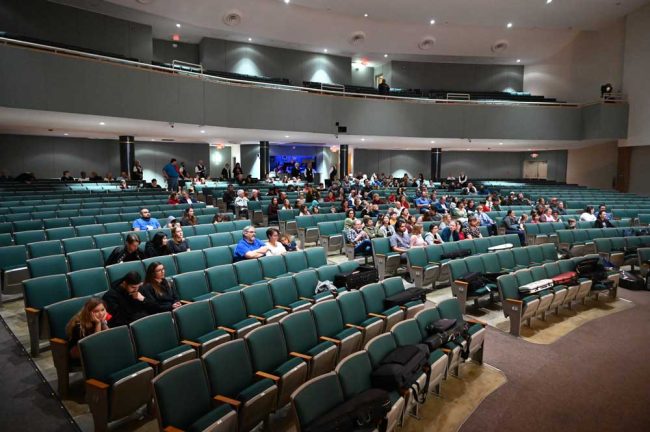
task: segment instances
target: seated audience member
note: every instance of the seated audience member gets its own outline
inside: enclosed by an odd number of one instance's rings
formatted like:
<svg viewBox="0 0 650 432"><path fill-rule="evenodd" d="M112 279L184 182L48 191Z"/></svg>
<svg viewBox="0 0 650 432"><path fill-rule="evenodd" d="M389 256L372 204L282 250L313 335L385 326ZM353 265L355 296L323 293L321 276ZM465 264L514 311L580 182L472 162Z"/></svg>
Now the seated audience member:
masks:
<svg viewBox="0 0 650 432"><path fill-rule="evenodd" d="M180 198L180 202L184 204L193 204L197 202L199 202L193 198L192 197L188 191L183 191L182 194L182 198ZM190 191L192 190L191 188Z"/></svg>
<svg viewBox="0 0 650 432"><path fill-rule="evenodd" d="M429 231L424 235L424 239L428 246L429 245L445 243L444 242L441 237L439 231L439 226L434 224L430 224Z"/></svg>
<svg viewBox="0 0 650 432"><path fill-rule="evenodd" d="M571 218L570 217L567 221L567 229L576 229L577 225L577 223L575 219Z"/></svg>
<svg viewBox="0 0 650 432"><path fill-rule="evenodd" d="M540 222L557 222L556 218L553 215L553 208L549 207L545 209L543 213L540 217Z"/></svg>
<svg viewBox="0 0 650 432"><path fill-rule="evenodd" d="M299 208L299 216L304 216L311 215L307 205L306 204L302 204Z"/></svg>
<svg viewBox="0 0 650 432"><path fill-rule="evenodd" d="M417 218L413 215L409 215L406 219L407 232L408 230L409 234L411 234L414 224L415 226L417 222Z"/></svg>
<svg viewBox="0 0 650 432"><path fill-rule="evenodd" d="M269 250L268 246L258 239L256 237L255 227L251 226L248 226L243 229L243 238L238 243L234 252L234 261L240 261L246 259L256 259L265 256Z"/></svg>
<svg viewBox="0 0 650 432"><path fill-rule="evenodd" d="M178 294L165 277L165 266L159 262L153 262L148 266L144 282L139 291L147 300L145 304L149 313L156 313L170 311L181 306Z"/></svg>
<svg viewBox="0 0 650 432"><path fill-rule="evenodd" d="M435 204L434 206L437 212L441 214L444 214L449 213L449 208L447 205L446 200L447 196L443 194Z"/></svg>
<svg viewBox="0 0 650 432"><path fill-rule="evenodd" d="M558 201L556 209L557 211L560 216L568 214L566 212L566 210L563 201Z"/></svg>
<svg viewBox="0 0 650 432"><path fill-rule="evenodd" d="M168 246L172 253L175 254L190 251L187 242L184 238L184 234L181 225L175 225L171 230L172 236L172 240L168 242Z"/></svg>
<svg viewBox="0 0 650 432"><path fill-rule="evenodd" d="M157 179L155 179L155 178L151 180L151 183L146 185L147 188L160 189L162 189L162 187L158 184Z"/></svg>
<svg viewBox="0 0 650 432"><path fill-rule="evenodd" d="M223 194L222 198L224 203L225 203L227 209L234 211L234 202L237 195L232 184L228 184L226 191Z"/></svg>
<svg viewBox="0 0 650 432"><path fill-rule="evenodd" d="M279 201L277 196L273 196L270 203L268 207L268 223L275 222L277 223L278 221Z"/></svg>
<svg viewBox="0 0 650 432"><path fill-rule="evenodd" d="M176 217L171 215L167 218L167 222L166 227L170 229L174 228L175 226L180 224L180 223Z"/></svg>
<svg viewBox="0 0 650 432"><path fill-rule="evenodd" d="M587 206L584 211L580 216L579 220L582 221L594 222L596 221L596 217L594 213L594 207L591 206Z"/></svg>
<svg viewBox="0 0 650 432"><path fill-rule="evenodd" d="M374 226L374 222L372 218L370 217L365 217L363 220L363 226L364 224L363 230L368 234L368 238L371 239L375 237L376 237L376 230Z"/></svg>
<svg viewBox="0 0 650 432"><path fill-rule="evenodd" d="M245 191L242 189L237 190L237 196L234 202L236 212L238 211L241 218L248 218L248 199L245 195Z"/></svg>
<svg viewBox="0 0 650 432"><path fill-rule="evenodd" d="M444 230L449 224L452 221L451 216L449 213L445 213L447 214L443 214L439 226L440 231Z"/></svg>
<svg viewBox="0 0 650 432"><path fill-rule="evenodd" d="M145 259L144 252L139 249L140 241L141 243L140 237L134 234L128 234L126 237L124 246L120 247L116 247L107 259L105 265L107 266L124 262L136 261Z"/></svg>
<svg viewBox="0 0 650 432"><path fill-rule="evenodd" d="M505 234L517 234L519 237L521 245L524 246L526 243L526 237L525 232L517 219L515 215L514 210L510 209L507 213L502 222L505 229Z"/></svg>
<svg viewBox="0 0 650 432"><path fill-rule="evenodd" d="M230 221L230 219L227 215L221 214L215 214L212 221L213 224Z"/></svg>
<svg viewBox="0 0 650 432"><path fill-rule="evenodd" d="M127 190L128 188L127 181L123 179L119 181L121 182L120 183L119 186L120 190Z"/></svg>
<svg viewBox="0 0 650 432"><path fill-rule="evenodd" d="M481 226L486 226L490 236L495 236L498 234L497 225L484 210L484 207L478 205L476 216L478 219Z"/></svg>
<svg viewBox="0 0 650 432"><path fill-rule="evenodd" d="M85 337L99 332L108 329L107 318L107 313L105 304L103 300L99 298L93 297L86 302L82 308L68 323L66 327L66 334L68 338L68 345L71 358L78 359L80 355L78 346L78 342Z"/></svg>
<svg viewBox="0 0 650 432"><path fill-rule="evenodd" d="M99 182L103 181L103 177L102 177L96 173L98 172L92 171L90 175L90 176L89 180L93 182Z"/></svg>
<svg viewBox="0 0 650 432"><path fill-rule="evenodd" d="M181 220L181 226L193 226L198 224L198 221L194 213L194 208L190 207L189 207L185 209L183 217Z"/></svg>
<svg viewBox="0 0 650 432"><path fill-rule="evenodd" d="M395 232L390 238L390 242L391 250L400 254L401 261L406 262L406 253L410 247L410 236L406 230L406 224L402 220L398 220L395 225Z"/></svg>
<svg viewBox="0 0 650 432"><path fill-rule="evenodd" d="M104 181L111 182L115 181L115 179L111 172L107 172L104 178Z"/></svg>
<svg viewBox="0 0 650 432"><path fill-rule="evenodd" d="M462 233L466 239L473 239L482 238L482 235L480 231L480 224L478 219L474 216L469 216L467 226L462 229Z"/></svg>
<svg viewBox="0 0 650 432"><path fill-rule="evenodd" d="M155 234L151 240L146 243L145 248L145 256L148 258L167 255L171 254L168 244L168 237L164 232L160 231Z"/></svg>
<svg viewBox="0 0 650 432"><path fill-rule="evenodd" d="M594 223L594 227L597 228L613 228L614 226L607 218L607 214L605 210L600 210L598 213L597 219Z"/></svg>
<svg viewBox="0 0 650 432"><path fill-rule="evenodd" d="M142 208L140 212L140 218L135 219L132 225L134 231L145 231L162 228L159 222L156 218L151 217L150 211L146 208Z"/></svg>
<svg viewBox="0 0 650 432"><path fill-rule="evenodd" d="M386 237L390 238L395 232L394 228L388 215L384 215L378 222L376 229L376 237Z"/></svg>
<svg viewBox="0 0 650 432"><path fill-rule="evenodd" d="M465 202L462 200L458 202L456 207L452 209L451 214L452 214L452 218L463 223L467 221L468 213L467 215L467 211L465 208Z"/></svg>
<svg viewBox="0 0 650 432"><path fill-rule="evenodd" d="M81 171L80 173L80 177L76 180L79 182L86 182L90 181L90 178L87 176L85 171Z"/></svg>
<svg viewBox="0 0 650 432"><path fill-rule="evenodd" d="M180 204L180 202L178 198L178 193L176 192L172 192L169 197L167 203L168 204L172 205L176 205Z"/></svg>
<svg viewBox="0 0 650 432"><path fill-rule="evenodd" d="M353 209L349 209L344 213L346 213L346 217L344 220L344 230L347 230L353 228L356 219L355 214L355 210Z"/></svg>
<svg viewBox="0 0 650 432"><path fill-rule="evenodd" d="M354 254L367 256L372 254L372 245L368 235L363 229L363 225L362 220L356 219L353 224L352 228L347 229L346 234L348 243L354 244Z"/></svg>
<svg viewBox="0 0 650 432"><path fill-rule="evenodd" d="M111 318L108 322L109 328L114 328L123 325L127 325L135 321L148 315L148 309L150 306L144 304L151 302L142 295L139 290L142 285L142 279L139 273L135 271L130 271L123 278L115 282L112 286L103 296L107 311L111 314Z"/></svg>
<svg viewBox="0 0 650 432"><path fill-rule="evenodd" d="M426 193L427 192L422 192L420 196L415 200L415 204L418 209L420 213L426 213L431 207L431 201L428 197Z"/></svg>
<svg viewBox="0 0 650 432"><path fill-rule="evenodd" d="M605 212L605 216L607 220L611 221L612 219L612 214L607 212L607 208L605 204L600 204L598 210L598 212L603 211Z"/></svg>
<svg viewBox="0 0 650 432"><path fill-rule="evenodd" d="M461 231L461 225L456 221L452 220L447 227L442 230L440 234L441 238L442 238L443 242L449 242L458 241L464 239L464 235Z"/></svg>
<svg viewBox="0 0 650 432"><path fill-rule="evenodd" d="M268 249L267 256L274 256L283 255L287 253L287 251L283 245L279 240L280 238L280 231L275 228L269 228L266 232L267 238L268 240L267 245Z"/></svg>
<svg viewBox="0 0 650 432"><path fill-rule="evenodd" d="M288 253L289 252L296 251L300 250L297 245L297 244L292 236L286 233L280 236L280 243L284 246Z"/></svg>
<svg viewBox="0 0 650 432"><path fill-rule="evenodd" d="M555 210L552 210L552 215L556 222L563 222L563 219L559 214L557 209L553 209Z"/></svg>
<svg viewBox="0 0 650 432"><path fill-rule="evenodd" d="M419 224L415 224L412 228L411 234L410 245L412 247L422 247L427 246L427 242L424 239L422 235L423 227Z"/></svg>
<svg viewBox="0 0 650 432"><path fill-rule="evenodd" d="M74 182L75 180L76 179L72 176L71 176L70 172L66 170L66 171L63 172L61 179L62 182Z"/></svg>

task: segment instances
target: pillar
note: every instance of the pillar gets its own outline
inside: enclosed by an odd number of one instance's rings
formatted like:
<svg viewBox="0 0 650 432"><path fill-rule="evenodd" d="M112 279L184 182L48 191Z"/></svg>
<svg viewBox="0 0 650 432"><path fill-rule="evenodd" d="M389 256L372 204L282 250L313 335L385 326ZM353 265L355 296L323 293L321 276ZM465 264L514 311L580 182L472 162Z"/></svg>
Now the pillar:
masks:
<svg viewBox="0 0 650 432"><path fill-rule="evenodd" d="M436 181L441 181L441 155L442 153L441 148L431 148L431 163L430 167L431 173L431 180Z"/></svg>
<svg viewBox="0 0 650 432"><path fill-rule="evenodd" d="M135 158L135 145L133 136L119 136L120 158L120 171L126 171L130 177L132 168L134 164Z"/></svg>
<svg viewBox="0 0 650 432"><path fill-rule="evenodd" d="M342 144L339 151L340 155L339 176L341 179L348 175L348 145L346 144Z"/></svg>
<svg viewBox="0 0 650 432"><path fill-rule="evenodd" d="M260 161L260 179L265 179L267 174L269 173L270 167L269 145L269 141L260 141L260 149L259 153Z"/></svg>

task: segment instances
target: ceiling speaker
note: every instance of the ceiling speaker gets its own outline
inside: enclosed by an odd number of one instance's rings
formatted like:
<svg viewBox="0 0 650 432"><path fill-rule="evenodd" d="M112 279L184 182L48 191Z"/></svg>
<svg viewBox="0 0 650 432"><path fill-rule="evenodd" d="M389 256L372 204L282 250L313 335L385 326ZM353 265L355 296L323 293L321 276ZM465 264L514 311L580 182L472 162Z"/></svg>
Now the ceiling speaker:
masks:
<svg viewBox="0 0 650 432"><path fill-rule="evenodd" d="M499 53L503 52L508 49L510 43L506 40L497 40L491 47L491 51L495 53Z"/></svg>
<svg viewBox="0 0 650 432"><path fill-rule="evenodd" d="M360 45L366 41L366 34L361 31L357 31L351 34L350 37L350 45Z"/></svg>
<svg viewBox="0 0 650 432"><path fill-rule="evenodd" d="M223 21L226 25L231 26L237 26L241 24L243 17L242 18L242 13L238 10L232 10L228 12L223 16Z"/></svg>
<svg viewBox="0 0 650 432"><path fill-rule="evenodd" d="M422 50L427 50L431 49L435 45L436 39L432 36L425 36L418 44L418 48Z"/></svg>

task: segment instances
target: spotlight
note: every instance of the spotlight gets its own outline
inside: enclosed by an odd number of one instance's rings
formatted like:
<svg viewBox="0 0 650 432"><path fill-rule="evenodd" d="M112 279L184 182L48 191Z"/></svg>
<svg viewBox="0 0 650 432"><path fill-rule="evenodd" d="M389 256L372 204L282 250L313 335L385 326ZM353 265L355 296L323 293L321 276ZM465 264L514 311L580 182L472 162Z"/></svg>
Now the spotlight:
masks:
<svg viewBox="0 0 650 432"><path fill-rule="evenodd" d="M611 94L613 90L613 87L611 83L607 83L602 85L601 86L601 98L605 96L606 95Z"/></svg>

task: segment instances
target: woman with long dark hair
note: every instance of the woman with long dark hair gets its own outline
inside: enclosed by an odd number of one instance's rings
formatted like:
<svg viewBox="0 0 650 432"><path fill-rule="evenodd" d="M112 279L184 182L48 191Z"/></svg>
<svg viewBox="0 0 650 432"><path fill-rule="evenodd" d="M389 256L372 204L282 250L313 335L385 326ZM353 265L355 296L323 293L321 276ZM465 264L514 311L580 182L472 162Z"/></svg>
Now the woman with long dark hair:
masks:
<svg viewBox="0 0 650 432"><path fill-rule="evenodd" d="M172 254L168 246L168 238L164 231L160 231L155 234L151 240L146 243L145 248L145 257L150 258L160 256L168 255Z"/></svg>
<svg viewBox="0 0 650 432"><path fill-rule="evenodd" d="M152 301L144 303L150 308L149 313L154 313L170 311L181 306L178 295L165 277L165 268L163 264L159 262L152 262L147 269L144 283L140 289L140 293L147 299Z"/></svg>

